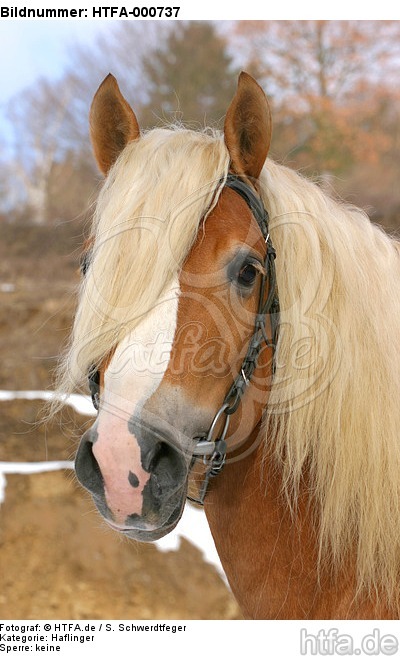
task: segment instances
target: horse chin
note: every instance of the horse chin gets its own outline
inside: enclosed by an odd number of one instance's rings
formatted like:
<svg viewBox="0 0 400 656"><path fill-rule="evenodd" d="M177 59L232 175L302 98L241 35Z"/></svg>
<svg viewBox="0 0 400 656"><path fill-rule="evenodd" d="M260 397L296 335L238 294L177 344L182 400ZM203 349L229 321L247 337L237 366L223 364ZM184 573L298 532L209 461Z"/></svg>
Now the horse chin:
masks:
<svg viewBox="0 0 400 656"><path fill-rule="evenodd" d="M127 524L120 525L105 517L104 518L106 522L110 527L128 538L141 542L153 542L163 537L172 531L176 527L180 520L183 512L186 500L186 485L185 490L181 495L173 510L167 519L158 525L156 520L152 522L144 521L140 517L136 518L130 517Z"/></svg>

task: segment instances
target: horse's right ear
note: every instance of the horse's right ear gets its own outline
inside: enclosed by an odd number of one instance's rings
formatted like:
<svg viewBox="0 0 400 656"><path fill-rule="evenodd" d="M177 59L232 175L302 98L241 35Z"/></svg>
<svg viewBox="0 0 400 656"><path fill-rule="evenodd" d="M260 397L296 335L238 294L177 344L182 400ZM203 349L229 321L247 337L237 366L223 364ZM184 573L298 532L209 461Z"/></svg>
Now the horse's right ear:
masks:
<svg viewBox="0 0 400 656"><path fill-rule="evenodd" d="M110 168L126 145L140 136L140 131L137 119L132 109L121 93L117 81L113 75L109 74L102 82L93 99L90 111L90 134L96 161L102 173L106 175Z"/></svg>

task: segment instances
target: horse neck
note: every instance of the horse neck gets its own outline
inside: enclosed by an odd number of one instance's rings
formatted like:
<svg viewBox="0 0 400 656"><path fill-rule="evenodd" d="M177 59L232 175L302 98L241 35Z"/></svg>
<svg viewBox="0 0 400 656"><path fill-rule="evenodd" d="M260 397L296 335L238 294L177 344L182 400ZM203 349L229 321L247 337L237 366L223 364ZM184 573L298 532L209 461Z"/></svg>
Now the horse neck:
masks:
<svg viewBox="0 0 400 656"><path fill-rule="evenodd" d="M322 574L318 569L318 545L313 512L305 484L295 513L291 513L287 501L282 493L282 480L272 454L265 452L265 446L261 440L257 448L248 455L233 462L228 461L222 473L214 481L206 497L205 511L221 562L233 593L237 600L245 618L261 619L328 618L342 619L351 618L389 618L390 614L381 608L377 608L368 600L360 601L355 600L354 568L348 567L338 575ZM256 440L260 427L256 428L250 439Z"/></svg>

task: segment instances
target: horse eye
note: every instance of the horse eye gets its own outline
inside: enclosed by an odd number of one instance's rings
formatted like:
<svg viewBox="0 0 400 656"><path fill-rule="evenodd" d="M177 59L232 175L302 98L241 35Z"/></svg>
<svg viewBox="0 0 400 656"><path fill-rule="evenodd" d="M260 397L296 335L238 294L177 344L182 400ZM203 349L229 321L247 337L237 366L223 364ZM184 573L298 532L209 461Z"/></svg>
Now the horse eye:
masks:
<svg viewBox="0 0 400 656"><path fill-rule="evenodd" d="M238 274L237 280L240 285L247 288L251 287L254 283L256 278L257 272L256 267L249 263L245 263L241 268Z"/></svg>

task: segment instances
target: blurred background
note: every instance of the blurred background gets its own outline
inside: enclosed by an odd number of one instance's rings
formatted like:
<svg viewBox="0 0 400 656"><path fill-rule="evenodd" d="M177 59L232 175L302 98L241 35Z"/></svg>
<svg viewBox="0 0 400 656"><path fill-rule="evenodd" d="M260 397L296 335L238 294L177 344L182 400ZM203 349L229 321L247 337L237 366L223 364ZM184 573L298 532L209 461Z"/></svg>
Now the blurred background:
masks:
<svg viewBox="0 0 400 656"><path fill-rule="evenodd" d="M109 71L117 77L122 92L135 109L142 129L177 121L194 128L222 127L225 111L235 91L238 72L243 69L254 75L269 96L273 118L272 158L302 172L336 196L362 207L375 222L394 234L400 227L400 21L200 21L177 22L5 21L0 26L0 52L2 56L0 119L0 391L52 390L55 364L71 328L80 255L101 180L93 160L88 133L88 113L93 94ZM87 497L77 488L70 470L24 475L8 473L0 509L0 616L4 618L191 618L240 619L240 613L223 579L195 545L183 538L177 551L160 551L155 545L135 545L106 530ZM70 460L89 417L68 406L61 417L43 424L44 401L0 395L0 461L18 463Z"/></svg>

